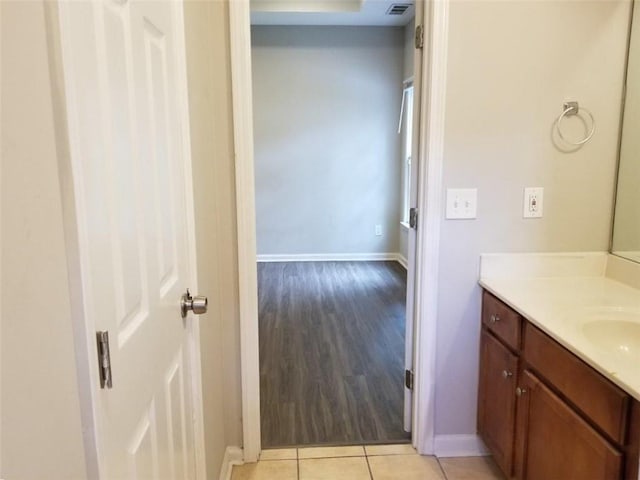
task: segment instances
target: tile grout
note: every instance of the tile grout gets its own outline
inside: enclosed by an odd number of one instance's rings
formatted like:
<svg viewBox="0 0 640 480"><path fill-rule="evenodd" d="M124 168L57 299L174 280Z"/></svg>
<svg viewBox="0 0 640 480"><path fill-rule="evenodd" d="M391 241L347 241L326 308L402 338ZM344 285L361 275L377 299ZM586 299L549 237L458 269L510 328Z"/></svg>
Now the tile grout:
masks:
<svg viewBox="0 0 640 480"><path fill-rule="evenodd" d="M448 476L445 470L440 461L440 458L434 455L434 457L443 475L444 479L444 480L448 480Z"/></svg>
<svg viewBox="0 0 640 480"><path fill-rule="evenodd" d="M375 480L373 478L373 475L369 461L369 457L366 453L366 449L364 449L365 453L365 457L369 474L371 480Z"/></svg>

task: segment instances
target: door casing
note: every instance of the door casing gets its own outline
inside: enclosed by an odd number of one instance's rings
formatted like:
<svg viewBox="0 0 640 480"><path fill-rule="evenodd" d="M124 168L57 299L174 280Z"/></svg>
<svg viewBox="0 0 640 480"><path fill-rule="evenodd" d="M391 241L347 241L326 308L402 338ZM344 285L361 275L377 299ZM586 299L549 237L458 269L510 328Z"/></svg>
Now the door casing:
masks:
<svg viewBox="0 0 640 480"><path fill-rule="evenodd" d="M442 180L449 2L445 0L430 2L420 1L423 18L416 17L416 23L425 25L424 60L420 69L422 93L420 103L418 174L418 206L420 213L416 243L416 255L414 333L414 385L412 442L420 454L435 454L435 404L436 342L438 302L439 248L440 229L443 216L443 195ZM244 462L257 462L261 450L260 431L260 412L257 291L254 170L250 16L250 0L230 0L229 9L236 180L236 209L237 217L240 312L240 325Z"/></svg>

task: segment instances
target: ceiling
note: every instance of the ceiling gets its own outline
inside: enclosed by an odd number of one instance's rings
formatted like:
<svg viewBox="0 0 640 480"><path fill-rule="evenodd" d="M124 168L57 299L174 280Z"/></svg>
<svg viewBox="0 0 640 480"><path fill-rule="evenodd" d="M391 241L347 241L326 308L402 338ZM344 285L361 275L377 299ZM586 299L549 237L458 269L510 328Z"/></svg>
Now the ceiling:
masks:
<svg viewBox="0 0 640 480"><path fill-rule="evenodd" d="M318 25L373 26L403 26L409 23L414 17L414 0L269 0L251 0L251 25ZM409 8L401 15L388 15L387 12L392 5L409 4Z"/></svg>

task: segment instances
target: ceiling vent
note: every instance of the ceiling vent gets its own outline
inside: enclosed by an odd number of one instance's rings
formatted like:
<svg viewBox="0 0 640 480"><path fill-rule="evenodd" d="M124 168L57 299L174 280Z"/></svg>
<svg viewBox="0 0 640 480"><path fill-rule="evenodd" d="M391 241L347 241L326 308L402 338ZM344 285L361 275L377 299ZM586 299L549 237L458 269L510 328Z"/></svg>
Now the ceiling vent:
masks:
<svg viewBox="0 0 640 480"><path fill-rule="evenodd" d="M406 3L403 3L399 4L392 4L389 8L386 13L388 15L402 15L408 10L411 5L411 4Z"/></svg>

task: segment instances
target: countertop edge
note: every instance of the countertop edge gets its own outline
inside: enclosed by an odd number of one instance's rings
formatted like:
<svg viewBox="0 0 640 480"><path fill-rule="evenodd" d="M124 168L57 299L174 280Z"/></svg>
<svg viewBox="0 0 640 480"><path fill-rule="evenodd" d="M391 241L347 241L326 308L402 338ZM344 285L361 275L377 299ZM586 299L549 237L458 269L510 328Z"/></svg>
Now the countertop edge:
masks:
<svg viewBox="0 0 640 480"><path fill-rule="evenodd" d="M478 282L481 287L493 295L507 305L532 324L552 338L595 370L635 399L640 402L640 391L621 380L618 376L604 368L596 361L587 355L569 341L560 335L547 325L538 321L526 312L514 302L489 284L490 279L485 279L481 277Z"/></svg>

